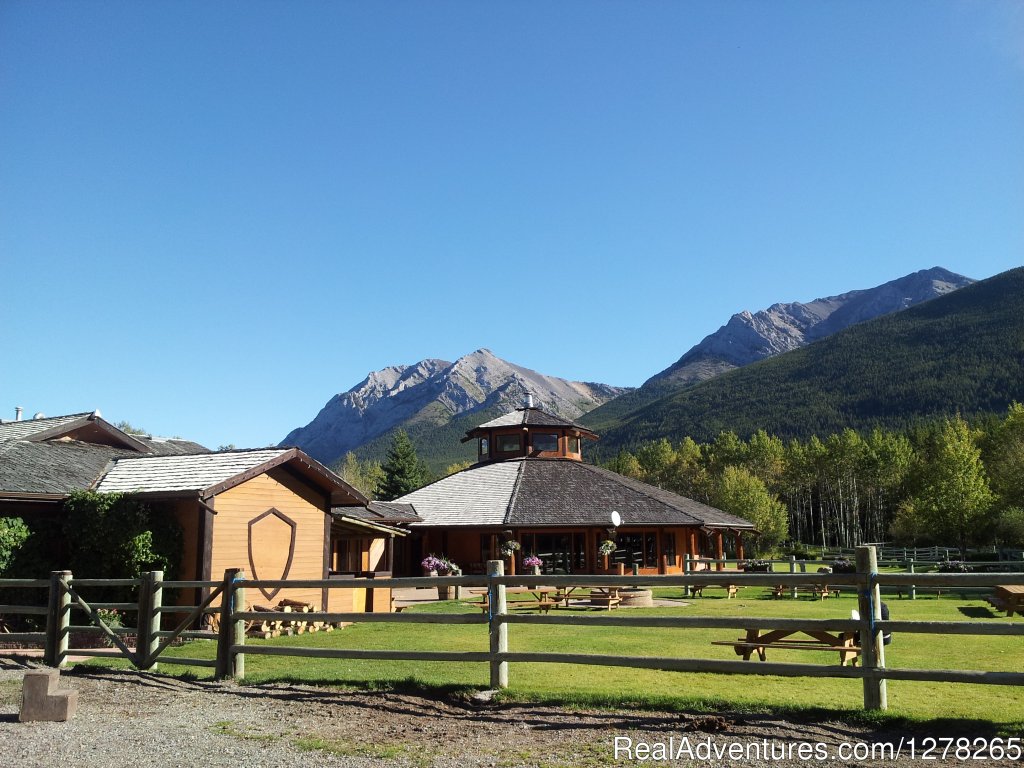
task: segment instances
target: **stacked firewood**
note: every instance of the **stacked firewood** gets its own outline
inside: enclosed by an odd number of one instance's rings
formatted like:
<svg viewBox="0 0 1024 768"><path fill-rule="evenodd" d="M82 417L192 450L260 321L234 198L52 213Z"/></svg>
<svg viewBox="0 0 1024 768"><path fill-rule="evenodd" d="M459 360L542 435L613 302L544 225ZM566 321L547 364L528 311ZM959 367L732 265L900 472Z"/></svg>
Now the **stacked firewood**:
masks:
<svg viewBox="0 0 1024 768"><path fill-rule="evenodd" d="M276 618L253 622L247 633L249 637L259 637L265 639L282 636L298 635L322 631L330 632L336 627L328 622L304 620L302 614L318 612L320 608L316 605L289 599L283 599L275 606L253 605L252 610L256 612L267 612L297 614L294 619L282 619Z"/></svg>

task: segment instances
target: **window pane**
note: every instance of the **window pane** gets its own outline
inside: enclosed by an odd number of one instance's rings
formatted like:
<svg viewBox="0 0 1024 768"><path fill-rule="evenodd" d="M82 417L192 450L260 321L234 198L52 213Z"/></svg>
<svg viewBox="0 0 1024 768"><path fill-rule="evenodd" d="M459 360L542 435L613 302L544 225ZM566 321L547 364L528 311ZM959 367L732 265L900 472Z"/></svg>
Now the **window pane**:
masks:
<svg viewBox="0 0 1024 768"><path fill-rule="evenodd" d="M580 439L577 437L567 437L567 451L570 453L580 453Z"/></svg>
<svg viewBox="0 0 1024 768"><path fill-rule="evenodd" d="M521 450L521 439L519 435L499 435L497 438L497 450L500 452L517 452Z"/></svg>
<svg viewBox="0 0 1024 768"><path fill-rule="evenodd" d="M487 438L481 438L479 442L479 454L480 458L486 458L489 453L489 442Z"/></svg>
<svg viewBox="0 0 1024 768"><path fill-rule="evenodd" d="M532 446L535 451L558 451L558 437L556 434L542 433L536 433L532 435Z"/></svg>

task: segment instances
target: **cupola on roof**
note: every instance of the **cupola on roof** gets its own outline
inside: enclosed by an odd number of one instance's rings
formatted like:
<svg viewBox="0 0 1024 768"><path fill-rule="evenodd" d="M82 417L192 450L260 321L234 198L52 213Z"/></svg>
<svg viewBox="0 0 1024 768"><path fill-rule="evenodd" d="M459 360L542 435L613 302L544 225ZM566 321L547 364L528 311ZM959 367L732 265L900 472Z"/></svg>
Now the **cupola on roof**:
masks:
<svg viewBox="0 0 1024 768"><path fill-rule="evenodd" d="M462 442L478 439L478 458L480 462L521 457L565 458L582 461L581 439L597 440L598 436L589 429L533 405L533 398L529 396L524 406L484 423L467 432Z"/></svg>

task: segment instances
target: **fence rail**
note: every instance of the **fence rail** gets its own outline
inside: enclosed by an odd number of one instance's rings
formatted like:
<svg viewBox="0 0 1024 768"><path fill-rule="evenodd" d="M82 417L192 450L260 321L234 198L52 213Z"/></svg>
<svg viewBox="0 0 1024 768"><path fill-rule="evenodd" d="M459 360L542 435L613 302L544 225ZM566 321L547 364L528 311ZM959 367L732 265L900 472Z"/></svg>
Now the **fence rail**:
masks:
<svg viewBox="0 0 1024 768"><path fill-rule="evenodd" d="M229 569L220 581L165 581L159 571L134 580L80 579L65 571L54 572L49 580L0 580L0 589L48 589L48 606L0 605L0 613L47 617L46 632L6 634L4 638L18 643L45 640L45 660L58 668L67 662L70 632L87 632L107 637L114 649L75 649L77 655L105 658L126 658L139 669L155 669L157 662L214 668L216 678L243 678L246 655L486 663L490 665L490 683L495 689L508 686L509 663L560 663L708 673L861 679L866 709L884 709L887 703L886 680L903 680L1024 686L1024 672L893 668L885 666L882 632L1024 637L1024 622L882 621L880 591L884 587L906 588L912 598L916 587L987 588L999 585L1024 585L1024 573L919 573L912 558L901 573L879 572L874 547L858 548L856 573L798 573L795 559L778 561L788 572L697 570L690 560L682 575L651 576L627 575L504 575L502 561L489 561L487 576L374 579L373 589L450 586L487 588L487 613L369 613L318 611L302 613L302 620L313 622L392 622L398 624L465 625L480 624L488 626L488 650L471 652L320 648L246 643L245 622L296 619L293 612L245 610L246 589L307 588L335 590L367 587L367 580L350 578L322 580L246 580L240 569ZM823 584L857 587L859 619L802 619L767 617L535 614L511 614L506 597L507 587L688 587L713 585L780 586L792 589ZM637 628L775 630L856 633L862 666L690 658L509 651L509 629L520 625ZM167 656L164 651L177 639L209 639L217 641L216 660ZM89 602L81 593L91 588L113 586L137 589L138 602ZM207 593L198 605L163 606L163 589L198 589ZM109 627L103 620L99 608L115 608L136 613L136 628ZM220 617L216 631L194 629L195 625L211 614ZM181 617L174 629L165 629L161 622L167 614ZM72 610L87 615L89 625L71 624ZM704 563L723 568L737 560L717 560ZM129 634L138 635L134 651L124 641Z"/></svg>

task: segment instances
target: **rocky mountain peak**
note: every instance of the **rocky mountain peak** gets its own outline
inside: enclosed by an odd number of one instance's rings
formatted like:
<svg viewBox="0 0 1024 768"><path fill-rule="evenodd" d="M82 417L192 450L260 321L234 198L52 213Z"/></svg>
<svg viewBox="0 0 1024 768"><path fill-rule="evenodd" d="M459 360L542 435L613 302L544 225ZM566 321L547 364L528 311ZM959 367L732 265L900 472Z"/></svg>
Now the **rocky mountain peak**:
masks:
<svg viewBox="0 0 1024 768"><path fill-rule="evenodd" d="M573 419L622 393L625 389L606 385L571 381L542 374L501 359L488 349L481 348L450 363L439 359L427 359L413 365L388 367L371 373L355 387L332 398L308 425L291 431L281 444L299 446L319 460L329 464L394 429L414 423L421 427L426 422L442 427L454 418L477 410L496 409L511 410L521 405L527 393L532 393L538 403L551 412Z"/></svg>
<svg viewBox="0 0 1024 768"><path fill-rule="evenodd" d="M940 267L935 267L913 273L873 288L856 290L807 302L777 303L755 313L745 310L733 315L725 325L685 353L676 363L648 380L644 386L684 385L704 380L727 370L792 350L861 322L900 310L943 295L975 281Z"/></svg>

